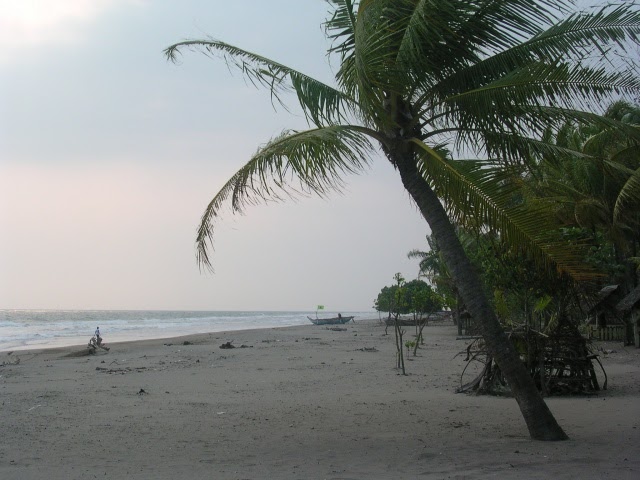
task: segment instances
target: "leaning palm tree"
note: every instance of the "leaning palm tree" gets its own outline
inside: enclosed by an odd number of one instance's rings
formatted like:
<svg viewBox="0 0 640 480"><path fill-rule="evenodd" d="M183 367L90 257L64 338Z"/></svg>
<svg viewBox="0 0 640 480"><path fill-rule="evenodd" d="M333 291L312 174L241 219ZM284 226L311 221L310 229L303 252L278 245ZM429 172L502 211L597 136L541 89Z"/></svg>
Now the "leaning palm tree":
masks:
<svg viewBox="0 0 640 480"><path fill-rule="evenodd" d="M326 32L333 43L328 53L339 61L335 85L328 85L275 61L214 39L184 41L168 47L165 52L172 61L185 49L194 49L213 56L221 56L230 67L237 67L251 83L267 88L275 101L285 102L284 92L293 91L311 126L306 131L286 131L263 146L215 195L203 214L197 237L197 257L201 266L211 266L210 250L215 221L228 201L235 213L256 202L312 192L323 196L343 187L344 175L363 171L377 146L399 173L400 180L429 225L469 312L479 321L488 349L502 370L519 405L532 438L552 441L567 438L547 407L501 327L456 236L453 223L469 215L500 231L505 241L517 244L543 265L574 275L580 274L578 257L567 250L542 248L546 217L510 207L510 193L496 187L508 166L557 147L536 140L544 129L569 121L603 121L591 112L603 98L640 91L640 84L629 69L614 68L593 58L616 53L639 39L640 17L636 3L609 7L590 13L575 13L562 20L562 11L570 11L570 0L331 0ZM444 151L452 151L459 160L449 160ZM461 162L472 152L474 159Z"/></svg>

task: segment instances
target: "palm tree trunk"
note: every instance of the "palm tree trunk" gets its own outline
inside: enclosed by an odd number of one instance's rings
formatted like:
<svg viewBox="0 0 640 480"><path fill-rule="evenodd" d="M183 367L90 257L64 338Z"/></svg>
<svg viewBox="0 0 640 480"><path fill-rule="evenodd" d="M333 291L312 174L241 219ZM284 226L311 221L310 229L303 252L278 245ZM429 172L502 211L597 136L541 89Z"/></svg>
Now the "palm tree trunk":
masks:
<svg viewBox="0 0 640 480"><path fill-rule="evenodd" d="M519 406L532 438L538 440L564 440L568 438L557 422L540 394L511 342L506 335L484 293L480 281L463 249L448 215L433 190L419 173L412 153L401 153L387 152L390 159L398 168L403 185L416 203L421 213L429 225L466 307L472 316L479 321L481 329L488 351L502 371Z"/></svg>

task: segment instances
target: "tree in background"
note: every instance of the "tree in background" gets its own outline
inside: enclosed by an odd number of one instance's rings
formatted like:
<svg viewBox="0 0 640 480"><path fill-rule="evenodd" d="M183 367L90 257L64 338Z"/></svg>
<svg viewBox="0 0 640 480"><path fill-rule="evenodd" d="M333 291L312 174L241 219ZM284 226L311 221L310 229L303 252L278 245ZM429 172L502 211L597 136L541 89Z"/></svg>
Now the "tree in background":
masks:
<svg viewBox="0 0 640 480"><path fill-rule="evenodd" d="M388 312L388 320L392 320L392 316L398 316L410 313L410 305L405 302L405 296L399 285L393 285L383 287L374 302L374 308L379 312Z"/></svg>
<svg viewBox="0 0 640 480"><path fill-rule="evenodd" d="M533 439L556 440L567 438L542 399L507 338L458 239L452 222L472 213L490 228L499 229L507 242L521 245L536 261L569 274L581 274L572 252L558 244L555 249L538 247L547 225L545 217L511 209L495 186L505 168L529 158L532 150L543 151L556 147L537 140L541 131L569 120L598 119L591 112L607 96L640 92L640 84L630 70L604 62L595 69L586 59L594 53L604 58L625 49L627 40L637 42L640 29L640 14L632 3L560 18L572 6L568 0L451 0L444 2L409 0L331 0L332 13L325 26L333 44L329 52L340 61L336 76L337 87L329 86L275 61L212 39L180 42L166 49L167 57L174 60L181 49L192 47L208 54L222 54L230 67L237 67L251 83L267 87L275 101L283 101L282 92L293 90L312 127L302 132L287 131L262 147L215 195L203 215L197 238L199 264L210 267L209 249L215 220L228 200L236 213L255 201L285 198L308 191L323 195L343 187L343 175L362 171L369 162L375 141L398 173L402 183L430 227L467 309L480 323L489 350L501 366ZM477 161L453 162L443 155L442 146L451 151L475 151Z"/></svg>
<svg viewBox="0 0 640 480"><path fill-rule="evenodd" d="M422 338L422 331L432 314L441 310L444 306L444 302L441 296L427 283L419 279L412 280L408 282L404 282L399 286L396 279L396 284L383 287L374 302L374 308L379 312L387 312L388 316L387 325L394 323L402 315L412 314L415 327L416 341L414 352L418 347Z"/></svg>
<svg viewBox="0 0 640 480"><path fill-rule="evenodd" d="M509 327L520 324L532 325L534 307L553 292L559 295L567 290L558 288L562 280L540 269L539 266L504 242L493 232L469 231L459 226L458 235L465 251L482 282L485 293L492 305L501 323ZM447 299L445 305L452 309L454 321L458 326L458 334L463 335L463 321L464 304L457 296L457 289L447 270L446 265L441 261L437 244L431 236L427 236L429 250L423 251L415 249L409 253L409 258L416 258L420 260L420 275L434 284L437 292L442 298ZM466 325L467 333L474 330L474 325ZM538 321L543 318L537 315Z"/></svg>
<svg viewBox="0 0 640 480"><path fill-rule="evenodd" d="M405 284L406 286L406 281L400 273L396 273L394 276L395 284L394 295L395 297L393 302L394 308L390 313L393 318L397 359L397 363L396 367L401 370L403 375L406 375L405 365L403 351L403 338L405 331L402 327L399 320L402 311L409 311L409 303L407 300Z"/></svg>
<svg viewBox="0 0 640 480"><path fill-rule="evenodd" d="M530 196L542 203L550 204L564 228L581 229L583 237L589 238L594 247L604 247L603 255L611 248L614 257L613 262L625 268L610 272L609 281L625 285L627 292L636 286L636 278L634 264L640 242L640 163L640 107L624 101L616 101L607 108L605 117L622 123L627 129L620 129L593 123L581 124L569 122L562 126L555 134L547 133L547 140L569 149L564 155L544 156L536 167L529 172L527 185L531 190ZM601 265L605 268L611 265L610 261Z"/></svg>
<svg viewBox="0 0 640 480"><path fill-rule="evenodd" d="M427 235L426 238L429 248L425 251L414 249L407 254L409 259L419 259L419 278L425 278L429 284L434 287L442 302L442 307L447 307L453 310L456 308L458 301L458 294L457 289L435 240L432 235ZM454 321L458 320L454 315Z"/></svg>
<svg viewBox="0 0 640 480"><path fill-rule="evenodd" d="M409 311L417 322L421 322L427 314L433 313L442 309L443 305L441 297L437 294L429 284L419 279L409 281L405 285L405 291L406 301L409 306Z"/></svg>
<svg viewBox="0 0 640 480"><path fill-rule="evenodd" d="M407 301L410 306L410 310L414 317L415 329L415 340L413 344L413 356L417 355L418 348L424 343L423 338L423 331L433 313L438 312L442 309L443 305L442 297L435 292L432 287L422 280L416 279L409 282L405 285Z"/></svg>

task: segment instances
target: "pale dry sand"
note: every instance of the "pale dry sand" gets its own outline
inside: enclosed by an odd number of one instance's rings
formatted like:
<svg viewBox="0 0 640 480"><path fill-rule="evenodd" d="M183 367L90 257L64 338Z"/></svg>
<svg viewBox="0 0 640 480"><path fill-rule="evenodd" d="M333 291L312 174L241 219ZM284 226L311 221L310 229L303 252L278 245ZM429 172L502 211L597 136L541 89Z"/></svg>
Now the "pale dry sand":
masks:
<svg viewBox="0 0 640 480"><path fill-rule="evenodd" d="M550 407L572 440L549 444L530 440L514 399L455 394L464 359L455 356L467 343L455 338L455 327L448 325L426 327L426 345L407 364L408 376L398 375L394 367L393 336L384 336L384 327L373 321L347 325L345 331L332 331L321 325L213 334L111 345L111 350L92 356L69 356L82 347L0 354L0 364L20 359L20 364L0 366L0 479L319 479L639 479L640 471L640 350L607 343L604 348L617 350L603 359L609 378L609 390L597 396L547 399ZM238 348L224 350L219 346L230 339Z"/></svg>

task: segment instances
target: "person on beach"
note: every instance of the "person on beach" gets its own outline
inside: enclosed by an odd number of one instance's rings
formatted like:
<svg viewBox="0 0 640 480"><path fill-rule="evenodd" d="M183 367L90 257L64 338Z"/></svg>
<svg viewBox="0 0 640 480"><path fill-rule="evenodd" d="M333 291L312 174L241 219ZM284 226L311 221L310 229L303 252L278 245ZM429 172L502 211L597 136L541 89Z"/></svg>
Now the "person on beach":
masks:
<svg viewBox="0 0 640 480"><path fill-rule="evenodd" d="M99 326L96 329L95 334L94 334L96 338L98 346L99 345L102 343L102 339L100 335Z"/></svg>

